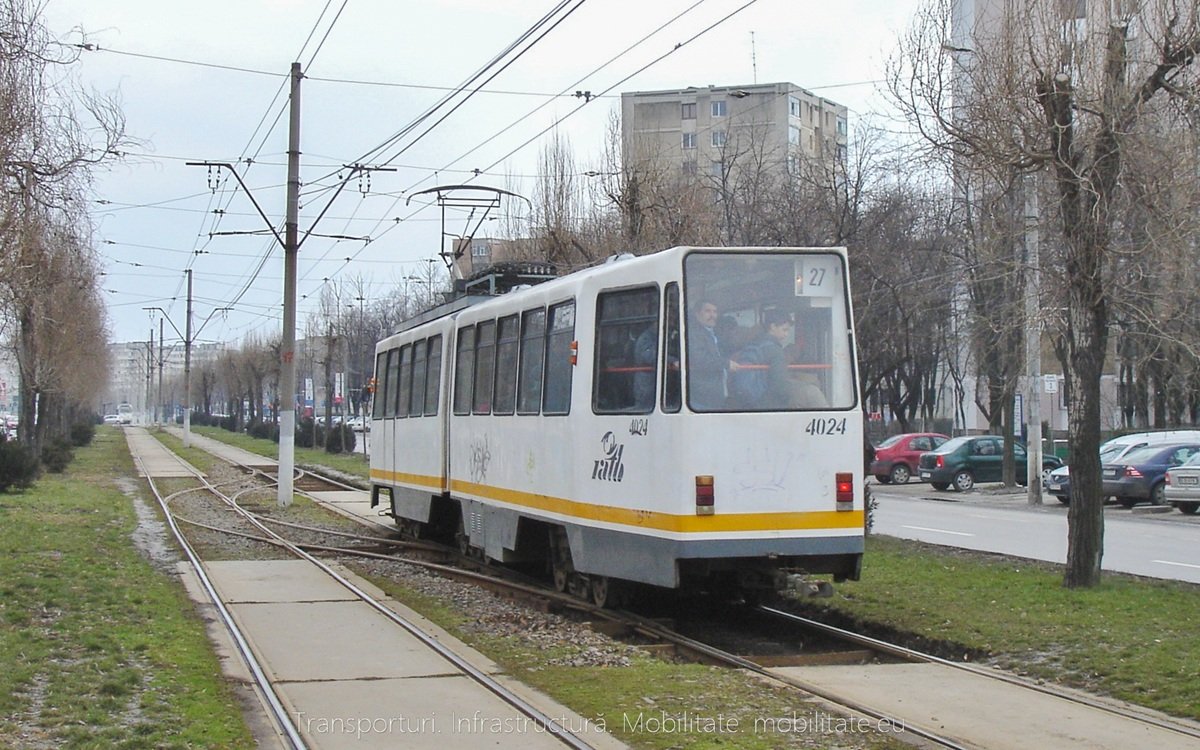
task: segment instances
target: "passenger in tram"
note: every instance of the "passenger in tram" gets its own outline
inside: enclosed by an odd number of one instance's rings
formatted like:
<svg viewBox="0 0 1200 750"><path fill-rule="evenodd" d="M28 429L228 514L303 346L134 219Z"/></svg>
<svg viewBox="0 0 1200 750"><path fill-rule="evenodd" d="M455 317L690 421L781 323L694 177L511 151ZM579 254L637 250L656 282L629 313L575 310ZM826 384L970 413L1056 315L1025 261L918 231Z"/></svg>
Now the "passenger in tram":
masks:
<svg viewBox="0 0 1200 750"><path fill-rule="evenodd" d="M792 409L794 389L788 367L789 361L783 349L791 335L793 324L790 314L784 310L774 308L763 311L763 333L734 357L736 363L734 397L737 407L751 409Z"/></svg>
<svg viewBox="0 0 1200 750"><path fill-rule="evenodd" d="M657 347L658 340L657 325L650 323L637 338L634 345L634 364L638 368L633 377L634 403L638 411L651 411L654 406Z"/></svg>
<svg viewBox="0 0 1200 750"><path fill-rule="evenodd" d="M688 354L688 392L689 406L696 411L707 411L724 409L726 401L727 387L726 383L729 361L722 349L715 330L718 314L717 305L710 300L702 300L694 305L687 332Z"/></svg>

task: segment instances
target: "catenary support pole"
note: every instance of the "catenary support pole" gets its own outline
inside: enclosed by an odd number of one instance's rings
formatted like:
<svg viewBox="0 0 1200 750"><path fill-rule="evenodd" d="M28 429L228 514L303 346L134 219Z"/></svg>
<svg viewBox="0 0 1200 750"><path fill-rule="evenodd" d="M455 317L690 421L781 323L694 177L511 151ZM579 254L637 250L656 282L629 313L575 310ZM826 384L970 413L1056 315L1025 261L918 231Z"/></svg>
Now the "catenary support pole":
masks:
<svg viewBox="0 0 1200 750"><path fill-rule="evenodd" d="M191 379L192 322L193 309L192 304L192 269L187 269L187 293L185 331L185 341L184 384L185 400L183 418L183 444L185 448L190 447L191 443L190 419L193 406L192 402Z"/></svg>
<svg viewBox="0 0 1200 750"><path fill-rule="evenodd" d="M281 356L279 466L277 503L281 507L288 507L292 504L295 445L295 411L296 389L295 334L298 240L300 107L301 64L297 62L291 65L291 85L284 254L284 305Z"/></svg>

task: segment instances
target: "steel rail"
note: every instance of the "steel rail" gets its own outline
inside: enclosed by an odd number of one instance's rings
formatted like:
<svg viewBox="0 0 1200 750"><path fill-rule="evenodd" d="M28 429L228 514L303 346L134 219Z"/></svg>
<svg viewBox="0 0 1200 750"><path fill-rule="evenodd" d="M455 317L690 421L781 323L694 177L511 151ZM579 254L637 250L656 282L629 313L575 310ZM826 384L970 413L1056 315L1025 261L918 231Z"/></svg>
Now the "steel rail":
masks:
<svg viewBox="0 0 1200 750"><path fill-rule="evenodd" d="M168 504L138 455L133 458L144 475L162 510L167 523L180 547L183 551L199 581L219 614L237 649L267 703L273 717L286 736L287 740L295 750L307 750L307 745L266 675L244 635L215 589L196 554L176 523Z"/></svg>

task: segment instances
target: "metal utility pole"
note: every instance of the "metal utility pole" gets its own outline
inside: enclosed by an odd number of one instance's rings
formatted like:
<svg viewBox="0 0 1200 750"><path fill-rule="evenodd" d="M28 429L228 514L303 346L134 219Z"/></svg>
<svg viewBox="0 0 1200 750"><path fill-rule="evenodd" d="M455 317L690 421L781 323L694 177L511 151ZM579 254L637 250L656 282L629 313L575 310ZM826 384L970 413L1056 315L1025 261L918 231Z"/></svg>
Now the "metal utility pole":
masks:
<svg viewBox="0 0 1200 750"><path fill-rule="evenodd" d="M280 507L289 507L292 501L295 459L296 391L295 335L297 271L298 250L303 241L299 236L300 86L303 76L300 63L292 63L291 70L289 133L285 228L282 238L232 164L219 162L186 162L190 166L204 166L210 168L210 186L212 186L211 171L214 167L228 169L239 183L270 231L284 249L284 309L280 351L281 361L279 421L280 425L278 503ZM351 177L366 171L395 171L355 164L347 165L348 173L313 224L318 224ZM369 237L344 237L369 241ZM224 234L242 234L246 232L230 232ZM304 236L311 236L313 227Z"/></svg>
<svg viewBox="0 0 1200 750"><path fill-rule="evenodd" d="M158 384L157 399L154 412L156 423L160 422L160 407L162 410L162 421L165 421L166 415L162 396L164 357L164 320L160 317L159 340L158 373Z"/></svg>
<svg viewBox="0 0 1200 750"><path fill-rule="evenodd" d="M1025 233L1026 267L1025 312L1026 320L1027 399L1028 438L1026 447L1027 459L1027 502L1031 505L1042 505L1042 487L1041 483L1042 457L1041 395L1042 387L1041 362L1041 318L1039 310L1039 294L1040 286L1038 217L1039 211L1036 178L1030 174L1025 181Z"/></svg>
<svg viewBox="0 0 1200 750"><path fill-rule="evenodd" d="M146 390L143 414L149 413L153 395L152 390L153 378L154 356L153 352L154 348L154 332L152 327L149 333L149 340L147 346Z"/></svg>
<svg viewBox="0 0 1200 750"><path fill-rule="evenodd" d="M298 62L291 65L291 86L284 251L284 305L281 356L279 465L277 505L282 508L290 507L293 497L293 475L295 460L295 410L296 386L295 341L296 297L299 236L298 238L300 133L300 86L302 78L301 66Z"/></svg>
<svg viewBox="0 0 1200 750"><path fill-rule="evenodd" d="M190 417L192 410L191 373L192 325L192 268L186 270L187 276L187 301L185 327L185 338L184 385L185 399L183 421L183 447L188 448L191 444Z"/></svg>

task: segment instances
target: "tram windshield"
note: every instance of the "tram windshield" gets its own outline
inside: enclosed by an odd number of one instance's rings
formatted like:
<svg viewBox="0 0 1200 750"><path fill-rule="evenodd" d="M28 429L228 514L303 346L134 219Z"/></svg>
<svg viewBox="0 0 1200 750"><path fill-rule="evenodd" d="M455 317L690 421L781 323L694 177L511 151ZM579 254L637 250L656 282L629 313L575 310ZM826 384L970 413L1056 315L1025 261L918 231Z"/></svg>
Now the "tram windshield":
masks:
<svg viewBox="0 0 1200 750"><path fill-rule="evenodd" d="M858 403L847 299L847 281L841 257L835 254L774 252L749 253L693 252L686 257L684 267L687 406L694 411L783 411L848 409Z"/></svg>

